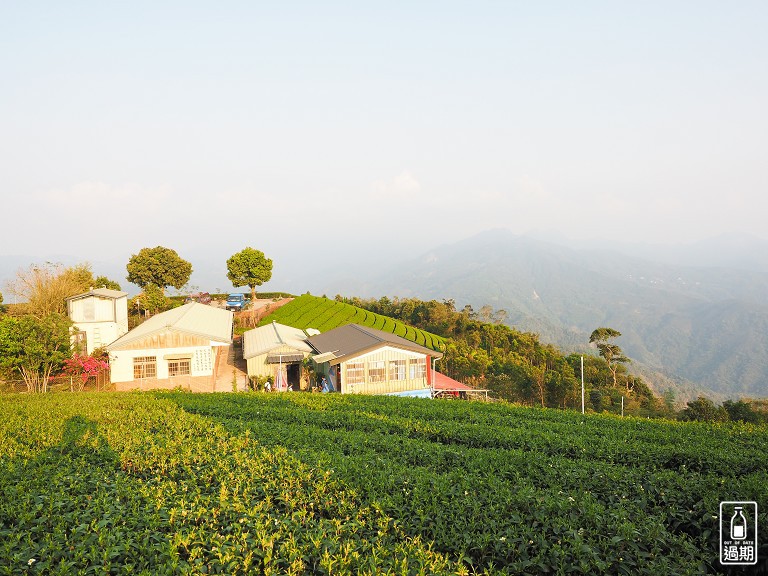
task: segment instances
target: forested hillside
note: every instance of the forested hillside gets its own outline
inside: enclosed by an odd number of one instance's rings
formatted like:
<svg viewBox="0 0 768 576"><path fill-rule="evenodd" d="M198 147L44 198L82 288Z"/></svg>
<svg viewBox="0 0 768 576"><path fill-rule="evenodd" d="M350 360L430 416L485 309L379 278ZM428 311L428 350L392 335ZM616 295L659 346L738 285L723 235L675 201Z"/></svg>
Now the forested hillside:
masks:
<svg viewBox="0 0 768 576"><path fill-rule="evenodd" d="M419 257L382 271L379 276L366 275L364 281L324 285L321 290L377 298L383 295L429 299L453 299L461 306L469 304L477 308L486 305L508 312L504 322L519 329L535 333L566 350L579 350L596 326L610 326L622 332L621 346L636 363L643 365L645 374L661 373L673 381L725 396L768 397L768 306L764 297L768 290L768 275L763 268L745 269L664 264L620 254L607 242L602 250L578 250L499 230L487 232L458 243L439 247Z"/></svg>

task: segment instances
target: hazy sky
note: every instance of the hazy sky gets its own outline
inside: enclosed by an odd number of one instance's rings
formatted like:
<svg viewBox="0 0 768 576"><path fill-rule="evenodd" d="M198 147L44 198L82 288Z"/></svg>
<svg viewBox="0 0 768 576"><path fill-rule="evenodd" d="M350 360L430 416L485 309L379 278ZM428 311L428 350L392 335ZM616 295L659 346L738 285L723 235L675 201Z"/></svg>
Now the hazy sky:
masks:
<svg viewBox="0 0 768 576"><path fill-rule="evenodd" d="M735 230L768 238L764 223L768 212L768 2L485 2L58 2L0 0L0 255L70 254L94 261L126 258L144 246L166 245L190 261L221 261L247 245L264 250L279 265L340 264L364 248L384 257L422 251L490 228L503 227L516 231L556 230L572 238L617 237L630 241L692 241Z"/></svg>

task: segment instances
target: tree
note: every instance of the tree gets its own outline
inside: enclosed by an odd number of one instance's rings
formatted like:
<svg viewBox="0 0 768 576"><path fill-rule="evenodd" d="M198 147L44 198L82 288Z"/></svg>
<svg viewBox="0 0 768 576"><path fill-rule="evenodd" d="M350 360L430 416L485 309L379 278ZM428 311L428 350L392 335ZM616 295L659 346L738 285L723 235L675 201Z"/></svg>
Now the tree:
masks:
<svg viewBox="0 0 768 576"><path fill-rule="evenodd" d="M709 399L700 395L697 399L687 402L687 407L680 412L680 420L693 421L723 422L729 419L728 411L721 406L717 406Z"/></svg>
<svg viewBox="0 0 768 576"><path fill-rule="evenodd" d="M484 323L491 323L493 319L493 307L489 305L482 306L477 314L477 319Z"/></svg>
<svg viewBox="0 0 768 576"><path fill-rule="evenodd" d="M546 365L537 366L532 364L529 369L530 376L534 386L537 398L542 408L545 407L547 375Z"/></svg>
<svg viewBox="0 0 768 576"><path fill-rule="evenodd" d="M176 251L160 246L153 248L144 248L130 258L126 268L128 273L127 280L143 289L151 285L159 287L164 294L166 288L170 286L180 289L188 282L192 272L192 267L191 263L181 258Z"/></svg>
<svg viewBox="0 0 768 576"><path fill-rule="evenodd" d="M595 412L599 413L603 411L604 405L603 394L601 390L595 389L589 390L589 400Z"/></svg>
<svg viewBox="0 0 768 576"><path fill-rule="evenodd" d="M727 413L731 421L739 421L757 424L762 420L761 414L753 409L748 402L741 400L735 402L731 400L727 400L723 402L722 407Z"/></svg>
<svg viewBox="0 0 768 576"><path fill-rule="evenodd" d="M605 327L601 327L592 332L589 342L597 345L600 356L604 358L613 377L613 386L617 387L617 372L621 364L631 362L628 358L624 356L623 352L618 345L608 342L608 340L621 336L620 332L614 329ZM629 391L629 382L627 382L627 388Z"/></svg>
<svg viewBox="0 0 768 576"><path fill-rule="evenodd" d="M50 375L60 368L71 353L70 334L70 320L64 316L59 314L54 314L42 319L30 315L19 317L4 316L0 321L0 369L6 376L21 375L29 392L47 392Z"/></svg>
<svg viewBox="0 0 768 576"><path fill-rule="evenodd" d="M232 283L234 287L247 286L251 289L251 300L255 300L255 287L261 285L265 282L269 281L272 275L272 269L273 263L271 259L266 258L263 252L247 246L245 249L233 255L227 260L228 278Z"/></svg>
<svg viewBox="0 0 768 576"><path fill-rule="evenodd" d="M161 288L151 284L146 287L144 291L130 300L129 305L131 309L148 314L154 314L158 312L168 310L173 307L173 301L165 296Z"/></svg>
<svg viewBox="0 0 768 576"><path fill-rule="evenodd" d="M662 396L665 410L670 414L675 412L675 397L676 399L675 391L671 388L667 388Z"/></svg>
<svg viewBox="0 0 768 576"><path fill-rule="evenodd" d="M119 283L108 278L102 275L95 278L93 283L94 287L99 288L104 288L112 290L121 291L121 287Z"/></svg>
<svg viewBox="0 0 768 576"><path fill-rule="evenodd" d="M303 378L307 383L307 390L311 391L317 382L316 364L314 362L310 357L308 357L301 361L301 369Z"/></svg>
<svg viewBox="0 0 768 576"><path fill-rule="evenodd" d="M94 280L90 264L84 263L69 267L48 262L43 265L32 265L27 269L22 269L17 272L15 279L8 283L9 289L21 301L26 303L26 311L39 318L44 318L52 314L67 314L66 299L70 297L87 291L93 286Z"/></svg>

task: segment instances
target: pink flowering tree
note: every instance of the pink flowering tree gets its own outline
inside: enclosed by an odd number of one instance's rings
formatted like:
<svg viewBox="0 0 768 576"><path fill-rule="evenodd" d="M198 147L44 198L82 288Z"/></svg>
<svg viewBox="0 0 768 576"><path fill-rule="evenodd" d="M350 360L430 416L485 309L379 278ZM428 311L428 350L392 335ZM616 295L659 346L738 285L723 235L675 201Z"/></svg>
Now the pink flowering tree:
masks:
<svg viewBox="0 0 768 576"><path fill-rule="evenodd" d="M70 358L65 360L64 373L70 375L73 389L76 382L78 391L82 391L85 385L90 378L95 378L103 371L109 368L109 364L102 356L81 354L76 353Z"/></svg>

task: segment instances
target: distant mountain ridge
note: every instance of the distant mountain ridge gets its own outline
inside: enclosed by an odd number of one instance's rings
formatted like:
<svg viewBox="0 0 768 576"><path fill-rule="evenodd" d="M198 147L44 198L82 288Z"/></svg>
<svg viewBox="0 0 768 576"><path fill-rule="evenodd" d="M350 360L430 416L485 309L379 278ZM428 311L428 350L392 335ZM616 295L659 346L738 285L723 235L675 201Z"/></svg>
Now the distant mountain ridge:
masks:
<svg viewBox="0 0 768 576"><path fill-rule="evenodd" d="M508 311L507 323L517 328L539 333L542 339L572 350L584 349L590 332L600 326L611 326L624 334L617 342L630 357L650 369L691 381L720 395L768 396L768 268L756 257L754 271L737 267L687 266L651 261L606 249L575 249L496 229L453 244L442 246L376 275L367 274L364 281L349 279L325 286L324 291L375 297L384 295L428 299L454 299L459 307L470 304L476 308L487 304ZM749 260L748 249L740 251L739 267ZM758 241L753 254L763 253ZM713 254L722 263L725 254Z"/></svg>

